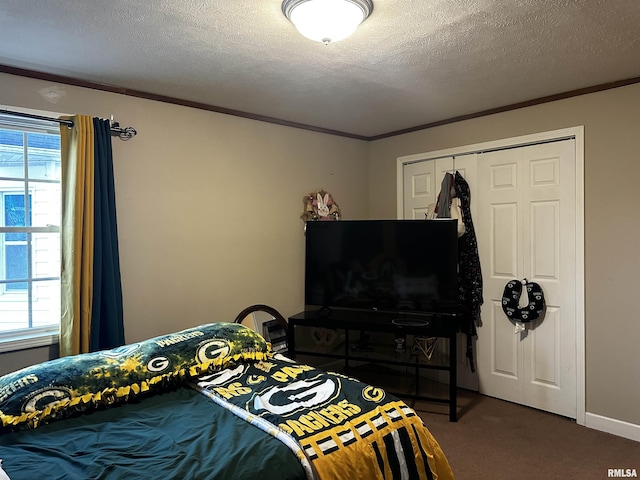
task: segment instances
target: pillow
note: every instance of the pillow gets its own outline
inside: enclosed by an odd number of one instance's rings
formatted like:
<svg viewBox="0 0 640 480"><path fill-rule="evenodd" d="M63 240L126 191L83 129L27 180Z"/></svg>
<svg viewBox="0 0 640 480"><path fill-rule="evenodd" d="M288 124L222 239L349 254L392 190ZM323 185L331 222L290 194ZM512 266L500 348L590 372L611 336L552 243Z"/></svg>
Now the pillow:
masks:
<svg viewBox="0 0 640 480"><path fill-rule="evenodd" d="M14 430L18 428L35 428L41 424L87 410L108 406L128 401L141 394L167 390L191 377L220 370L243 360L261 360L267 357L268 345L262 337L252 330L242 325L233 323L212 323L108 350L65 357L35 365L0 377L0 432Z"/></svg>

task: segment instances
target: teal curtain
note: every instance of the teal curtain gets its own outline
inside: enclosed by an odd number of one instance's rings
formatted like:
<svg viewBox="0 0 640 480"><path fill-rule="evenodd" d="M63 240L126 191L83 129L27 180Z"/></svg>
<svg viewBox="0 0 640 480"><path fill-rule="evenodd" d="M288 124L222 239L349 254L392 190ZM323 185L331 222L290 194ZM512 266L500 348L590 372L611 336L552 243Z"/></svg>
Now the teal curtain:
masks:
<svg viewBox="0 0 640 480"><path fill-rule="evenodd" d="M112 148L109 121L93 117L94 137L94 218L93 300L90 330L90 350L94 351L114 348L124 344L123 305L118 243L115 193Z"/></svg>

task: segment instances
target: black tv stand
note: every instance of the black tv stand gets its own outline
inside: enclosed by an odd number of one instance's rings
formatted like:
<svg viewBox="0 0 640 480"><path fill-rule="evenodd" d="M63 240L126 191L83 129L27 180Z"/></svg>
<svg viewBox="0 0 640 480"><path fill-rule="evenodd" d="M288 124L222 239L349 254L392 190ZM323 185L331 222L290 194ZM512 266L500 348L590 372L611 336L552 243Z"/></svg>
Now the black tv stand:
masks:
<svg viewBox="0 0 640 480"><path fill-rule="evenodd" d="M392 382L388 385L378 385L399 396L449 404L449 421L457 422L456 367L456 336L458 329L458 318L456 314L447 312L403 313L392 313L369 311L330 309L318 310L306 310L289 317L288 352L290 357L311 364L327 361L340 361L344 366L344 373L349 376L357 366L374 365L375 379L382 378L380 364L390 366ZM425 355L413 353L405 343L407 338L437 337L448 340L448 355L440 355L430 361ZM421 390L420 373L423 369L448 372L448 396L444 398L423 394ZM393 390L406 379L413 391ZM398 373L398 368L411 368L414 373L409 377ZM379 336L377 343L371 337ZM357 371L354 376L359 377Z"/></svg>

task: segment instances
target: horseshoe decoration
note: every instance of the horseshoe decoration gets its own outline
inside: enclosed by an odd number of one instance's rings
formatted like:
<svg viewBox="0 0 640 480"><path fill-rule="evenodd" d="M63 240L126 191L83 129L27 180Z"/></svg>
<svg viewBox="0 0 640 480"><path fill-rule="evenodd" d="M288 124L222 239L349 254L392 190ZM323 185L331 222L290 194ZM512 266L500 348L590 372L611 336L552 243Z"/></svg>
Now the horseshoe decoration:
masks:
<svg viewBox="0 0 640 480"><path fill-rule="evenodd" d="M502 298L502 308L507 317L518 322L526 323L536 320L544 313L545 307L544 295L541 286L534 282L529 282L526 278L522 281L518 280L512 280L507 283L504 290ZM519 305L520 297L522 292L523 284L524 284L528 297L528 305L521 307Z"/></svg>

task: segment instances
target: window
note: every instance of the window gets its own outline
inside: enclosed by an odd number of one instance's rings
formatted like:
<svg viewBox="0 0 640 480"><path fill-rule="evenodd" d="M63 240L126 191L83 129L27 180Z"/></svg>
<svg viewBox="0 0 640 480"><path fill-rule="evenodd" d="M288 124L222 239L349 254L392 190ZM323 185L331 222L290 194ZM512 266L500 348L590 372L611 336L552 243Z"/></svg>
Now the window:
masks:
<svg viewBox="0 0 640 480"><path fill-rule="evenodd" d="M19 118L0 114L0 352L50 343L57 338L60 321L60 253L61 192L61 168L59 127L49 122Z"/></svg>

